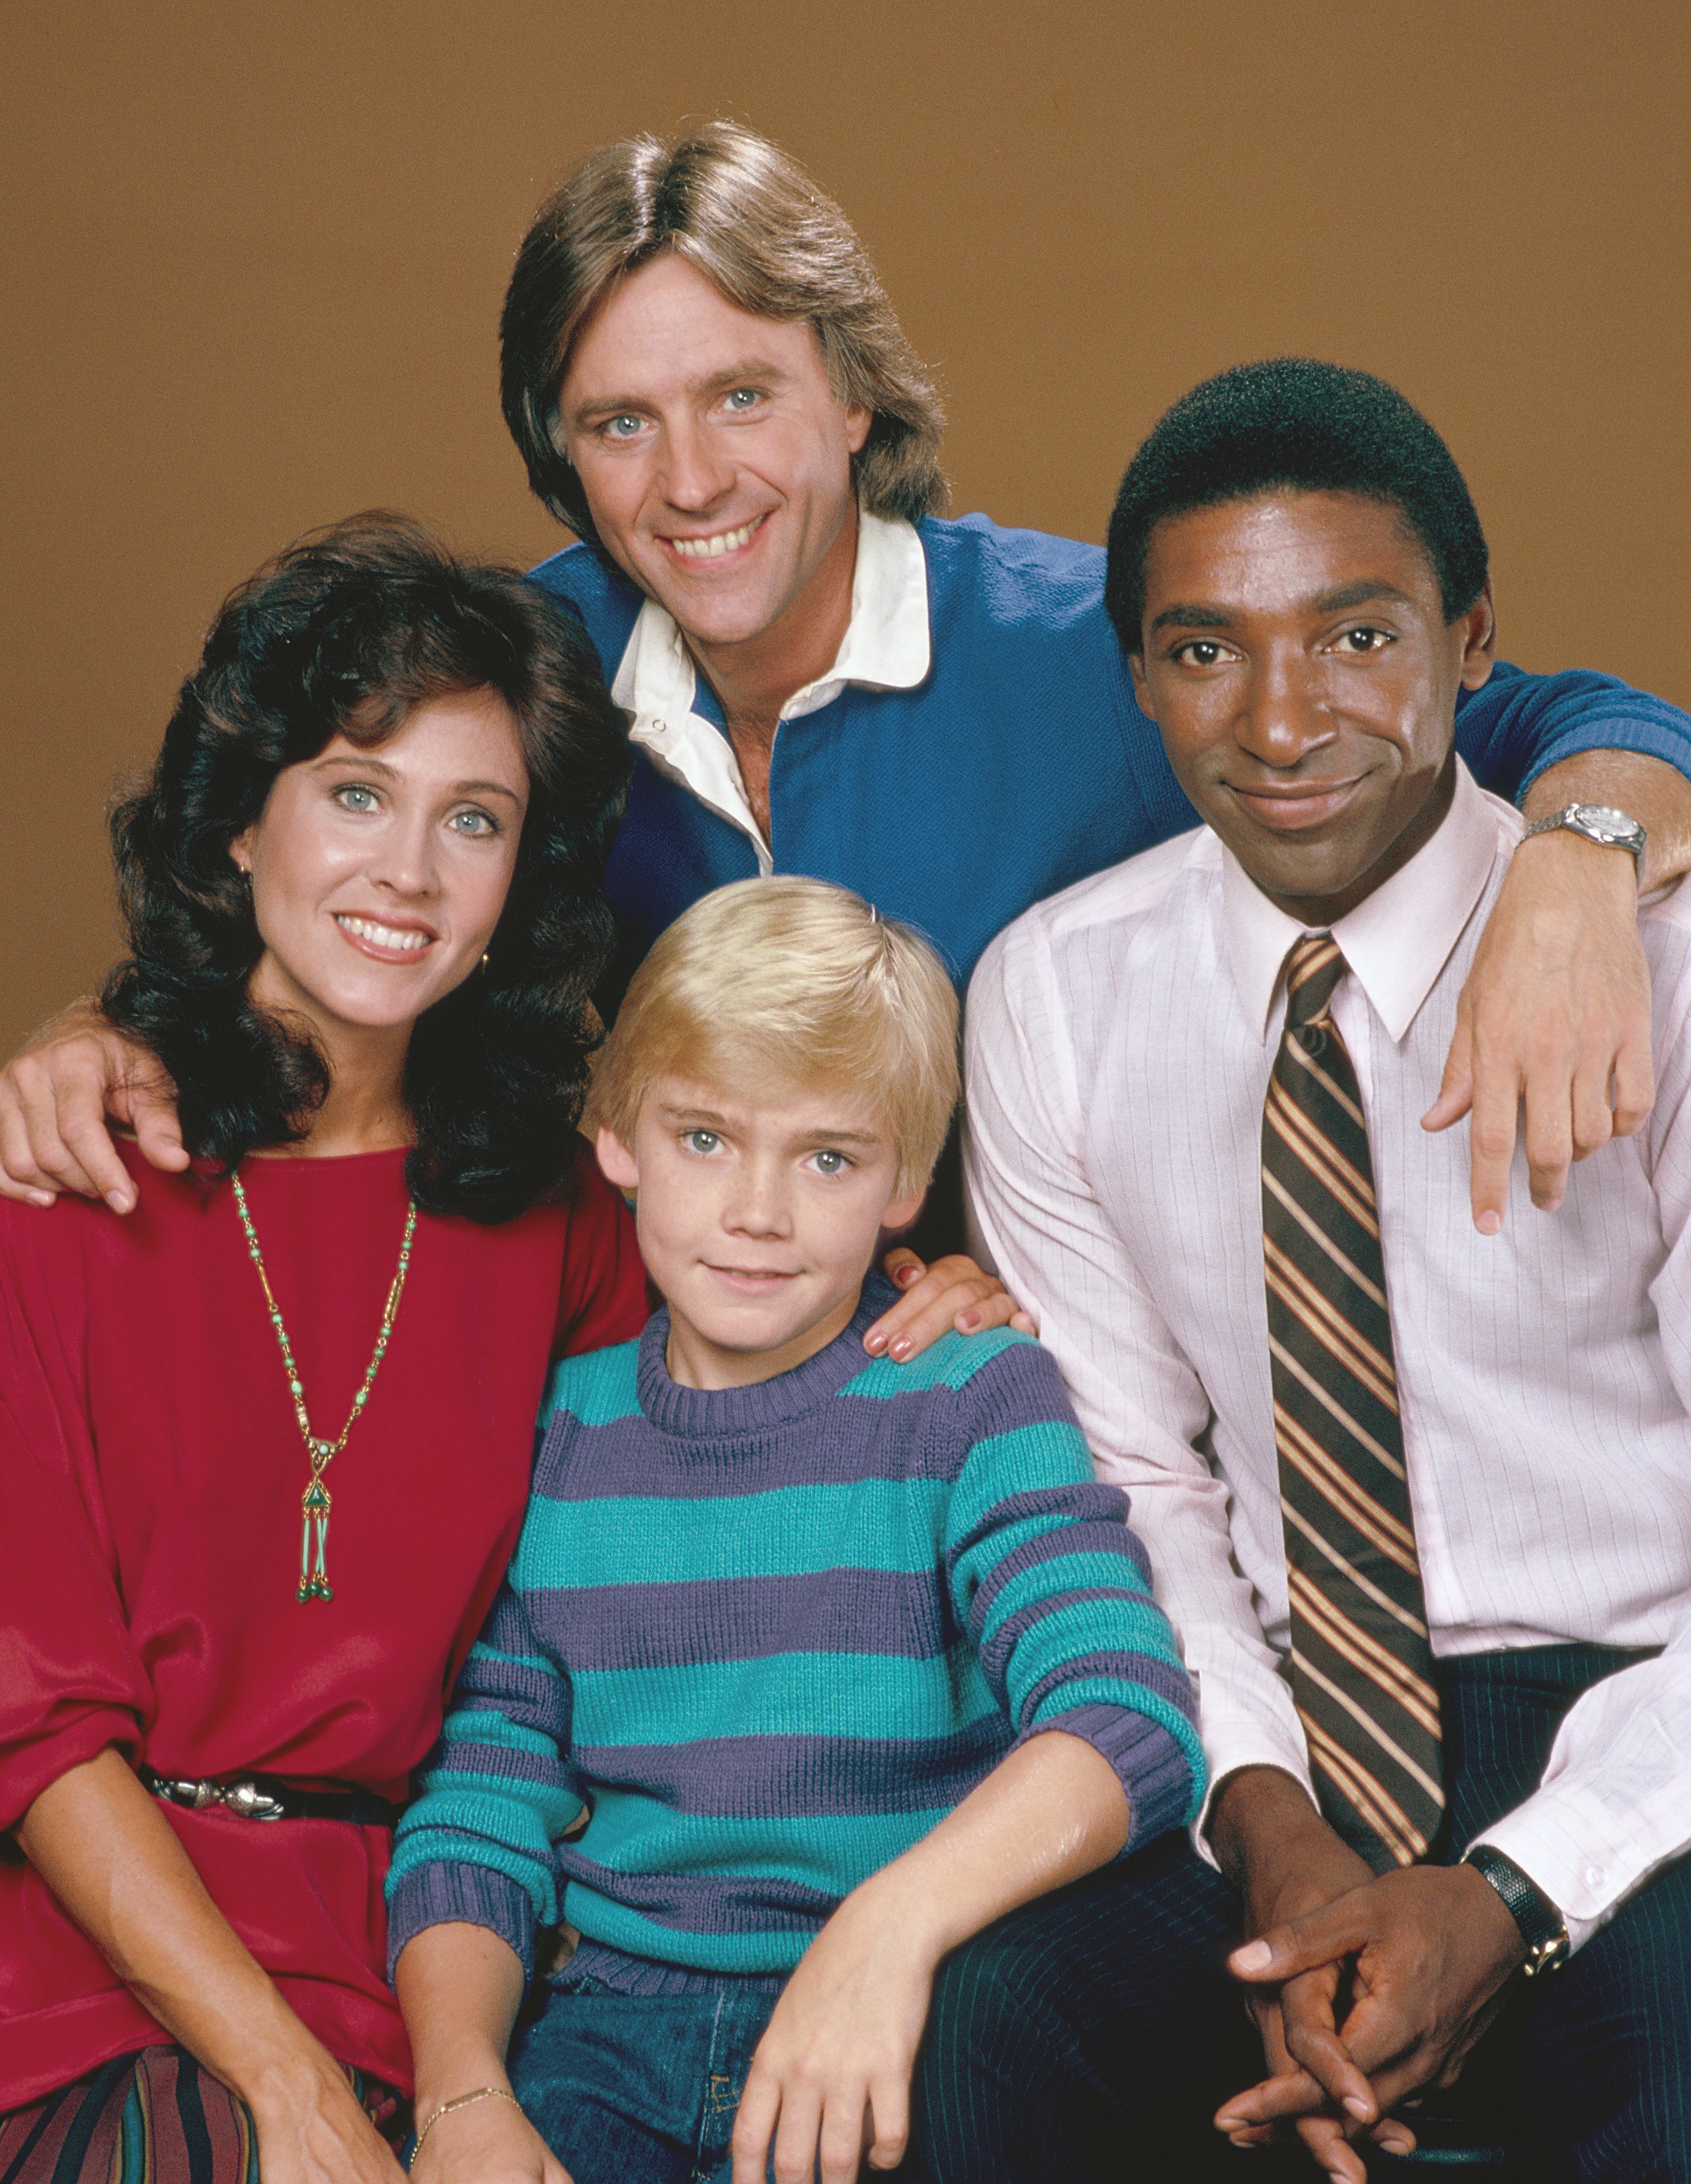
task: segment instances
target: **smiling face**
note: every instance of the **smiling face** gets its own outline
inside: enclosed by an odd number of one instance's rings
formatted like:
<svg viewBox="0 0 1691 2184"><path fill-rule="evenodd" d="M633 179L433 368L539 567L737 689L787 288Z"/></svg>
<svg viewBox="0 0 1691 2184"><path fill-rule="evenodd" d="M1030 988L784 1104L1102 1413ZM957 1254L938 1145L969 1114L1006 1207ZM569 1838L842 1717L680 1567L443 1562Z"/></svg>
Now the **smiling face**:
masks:
<svg viewBox="0 0 1691 2184"><path fill-rule="evenodd" d="M264 950L248 987L258 1006L304 1017L333 1063L362 1037L388 1034L402 1046L418 1016L470 976L489 944L510 885L528 794L528 776L511 713L492 693L480 690L420 702L391 737L367 749L337 734L316 757L281 771L258 822L231 843L231 856L252 876L254 915Z"/></svg>
<svg viewBox="0 0 1691 2184"><path fill-rule="evenodd" d="M665 607L687 634L704 647L740 644L766 637L842 572L848 593L854 542L852 457L867 438L871 413L835 398L815 333L807 322L770 320L741 310L684 259L665 254L620 281L592 315L573 344L558 404L565 449L581 481L603 544L634 582Z"/></svg>
<svg viewBox="0 0 1691 2184"><path fill-rule="evenodd" d="M756 1100L667 1076L656 1080L641 1103L631 1148L603 1128L598 1134L599 1163L614 1184L636 1192L639 1242L649 1275L671 1308L670 1373L689 1385L715 1387L748 1384L793 1368L830 1343L849 1323L883 1227L902 1227L916 1216L921 1194L895 1201L898 1155L882 1121L848 1094L776 1089Z"/></svg>
<svg viewBox="0 0 1691 2184"><path fill-rule="evenodd" d="M1278 491L1165 517L1153 531L1147 555L1143 649L1131 662L1141 705L1159 723L1173 769L1193 804L1265 894L1310 926L1331 925L1399 868L1438 829L1454 788L1454 710L1459 687L1479 687L1490 673L1494 621L1488 587L1469 612L1446 624L1437 577L1427 551L1393 507L1349 493Z"/></svg>

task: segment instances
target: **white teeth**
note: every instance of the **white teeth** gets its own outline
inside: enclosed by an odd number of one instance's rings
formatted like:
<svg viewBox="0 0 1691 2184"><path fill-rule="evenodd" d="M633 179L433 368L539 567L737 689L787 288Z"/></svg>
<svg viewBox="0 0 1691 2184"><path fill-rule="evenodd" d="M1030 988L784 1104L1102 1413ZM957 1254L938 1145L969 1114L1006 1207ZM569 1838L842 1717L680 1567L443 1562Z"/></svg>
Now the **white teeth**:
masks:
<svg viewBox="0 0 1691 2184"><path fill-rule="evenodd" d="M416 929L399 930L360 917L337 914L337 921L345 931L364 939L379 946L410 952L418 951L430 944L431 935Z"/></svg>
<svg viewBox="0 0 1691 2184"><path fill-rule="evenodd" d="M676 551L688 558L713 558L747 544L761 521L759 517L735 530L714 535L706 538L671 538L669 542Z"/></svg>

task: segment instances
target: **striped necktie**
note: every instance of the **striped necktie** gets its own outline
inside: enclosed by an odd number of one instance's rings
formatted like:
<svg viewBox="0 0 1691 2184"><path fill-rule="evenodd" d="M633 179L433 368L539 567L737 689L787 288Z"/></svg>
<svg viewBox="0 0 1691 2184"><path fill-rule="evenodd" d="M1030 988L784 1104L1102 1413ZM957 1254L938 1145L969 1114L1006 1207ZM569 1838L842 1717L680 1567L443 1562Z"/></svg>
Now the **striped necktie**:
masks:
<svg viewBox="0 0 1691 2184"><path fill-rule="evenodd" d="M1377 1872L1425 1856L1444 1814L1439 1717L1407 1481L1371 1156L1355 1070L1330 1013L1332 993L1348 966L1331 933L1303 936L1287 957L1287 1021L1270 1080L1265 1113L1262 1172L1269 1348L1290 1605L1292 1684L1326 1818Z"/></svg>

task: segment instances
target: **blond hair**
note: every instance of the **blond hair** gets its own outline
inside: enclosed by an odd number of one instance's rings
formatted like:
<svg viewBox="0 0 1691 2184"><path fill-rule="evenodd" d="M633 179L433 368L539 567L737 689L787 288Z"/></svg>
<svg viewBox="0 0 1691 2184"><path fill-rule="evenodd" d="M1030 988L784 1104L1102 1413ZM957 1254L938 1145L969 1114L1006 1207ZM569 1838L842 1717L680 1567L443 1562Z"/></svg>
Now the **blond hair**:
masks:
<svg viewBox="0 0 1691 2184"><path fill-rule="evenodd" d="M597 537L581 482L561 448L556 407L573 340L588 315L615 281L666 251L688 260L739 309L773 320L808 320L816 332L835 398L873 413L867 440L853 460L858 497L871 514L913 519L943 507L947 493L937 457L944 415L933 384L911 350L860 242L843 214L786 153L750 131L720 120L676 143L642 135L594 152L542 205L520 249L502 316L502 405L536 493L560 520L588 541Z"/></svg>
<svg viewBox="0 0 1691 2184"><path fill-rule="evenodd" d="M585 1120L631 1147L642 1100L655 1081L670 1076L756 1096L772 1084L845 1090L876 1112L893 1139L898 1158L895 1197L909 1196L926 1187L943 1143L960 1091L957 995L935 949L909 928L883 917L849 889L804 877L780 876L731 883L699 900L660 935L634 977L596 1064Z"/></svg>

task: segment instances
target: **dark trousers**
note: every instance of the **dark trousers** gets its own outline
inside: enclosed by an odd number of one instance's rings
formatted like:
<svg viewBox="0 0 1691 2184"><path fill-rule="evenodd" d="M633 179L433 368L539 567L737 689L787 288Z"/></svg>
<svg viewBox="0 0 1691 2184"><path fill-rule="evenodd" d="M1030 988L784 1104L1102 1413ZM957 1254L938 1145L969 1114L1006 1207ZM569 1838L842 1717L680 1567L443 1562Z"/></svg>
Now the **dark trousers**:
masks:
<svg viewBox="0 0 1691 2184"><path fill-rule="evenodd" d="M918 2081L917 2146L933 2184L1144 2184L1250 2175L1249 2161L1228 2153L1209 2120L1223 2098L1263 2075L1262 2050L1222 1959L1240 1936L1238 1899L1181 1838L1165 1838L1143 1852L998 1922L952 1957L939 1980ZM1691 2184L1691 1858L1662 1869L1560 1970L1521 1990L1464 2075L1508 2098L1541 2143L1543 2183ZM1440 1663L1451 1842L1455 1851L1530 1792L1543 1771L1560 1719L1583 1689L1639 1656L1571 1645Z"/></svg>

